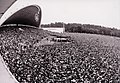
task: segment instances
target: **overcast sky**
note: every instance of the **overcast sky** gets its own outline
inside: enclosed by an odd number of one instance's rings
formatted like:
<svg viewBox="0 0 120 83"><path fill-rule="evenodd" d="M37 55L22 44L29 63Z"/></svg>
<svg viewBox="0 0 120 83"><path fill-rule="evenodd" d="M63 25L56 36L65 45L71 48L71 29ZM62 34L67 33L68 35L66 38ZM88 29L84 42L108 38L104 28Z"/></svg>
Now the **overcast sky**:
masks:
<svg viewBox="0 0 120 83"><path fill-rule="evenodd" d="M36 3L40 4L42 11L42 19L41 23L44 24L50 23L53 22L57 22L72 23L76 23L89 24L102 25L100 26L112 27L119 28L120 30L120 0L18 0L20 6L21 6L27 2L27 5L29 1L29 3ZM15 5L14 8L16 8ZM10 11L12 11L11 9Z"/></svg>
<svg viewBox="0 0 120 83"><path fill-rule="evenodd" d="M105 26L110 27L115 27L120 29L120 0L40 0L40 4L42 9L42 24L50 23L52 22L56 22L75 23L92 24Z"/></svg>

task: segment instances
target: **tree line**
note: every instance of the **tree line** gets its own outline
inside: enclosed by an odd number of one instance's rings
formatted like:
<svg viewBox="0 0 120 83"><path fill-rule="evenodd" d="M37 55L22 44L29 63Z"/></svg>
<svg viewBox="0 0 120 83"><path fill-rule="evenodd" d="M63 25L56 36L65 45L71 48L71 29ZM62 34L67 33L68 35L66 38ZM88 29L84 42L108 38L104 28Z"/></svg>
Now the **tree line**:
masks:
<svg viewBox="0 0 120 83"><path fill-rule="evenodd" d="M41 27L47 27L45 28L50 27L56 27L54 28L60 27L64 27L65 28L65 32L79 33L83 33L98 34L104 35L115 36L120 37L120 30L119 30L115 28L106 27L97 25L85 24L75 23L71 23L65 24L64 22L64 24L61 22L54 22L56 23L46 24L42 24Z"/></svg>

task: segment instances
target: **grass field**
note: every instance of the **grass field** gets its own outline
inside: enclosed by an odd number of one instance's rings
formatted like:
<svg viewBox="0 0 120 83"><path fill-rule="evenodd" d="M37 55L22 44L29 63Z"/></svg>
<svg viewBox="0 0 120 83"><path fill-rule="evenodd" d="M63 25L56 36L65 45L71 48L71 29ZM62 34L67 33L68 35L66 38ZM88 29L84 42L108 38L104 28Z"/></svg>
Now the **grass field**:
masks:
<svg viewBox="0 0 120 83"><path fill-rule="evenodd" d="M28 28L21 28L25 31L20 31L20 30L16 28L10 29L12 28L7 28L9 29L1 30L0 35L0 39L1 39L0 43L1 45L0 49L0 53L4 59L7 65L12 73L20 83L120 83L120 38L116 37L99 35L91 34L75 33L71 33L57 34L58 35L63 35L70 36L71 38L71 42L69 43L63 43L50 45L34 46L35 43L39 42L43 38L51 35L55 35L56 33L48 32L48 31L32 29Z"/></svg>

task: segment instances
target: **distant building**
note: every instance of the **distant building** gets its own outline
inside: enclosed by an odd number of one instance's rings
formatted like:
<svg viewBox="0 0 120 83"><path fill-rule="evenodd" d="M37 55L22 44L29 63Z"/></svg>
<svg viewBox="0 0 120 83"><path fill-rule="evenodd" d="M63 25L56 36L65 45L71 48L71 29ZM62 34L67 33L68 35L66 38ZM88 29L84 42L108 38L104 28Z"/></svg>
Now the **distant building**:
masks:
<svg viewBox="0 0 120 83"><path fill-rule="evenodd" d="M53 32L63 33L65 30L65 28L63 27L50 27L44 28L42 27L43 30L47 30Z"/></svg>

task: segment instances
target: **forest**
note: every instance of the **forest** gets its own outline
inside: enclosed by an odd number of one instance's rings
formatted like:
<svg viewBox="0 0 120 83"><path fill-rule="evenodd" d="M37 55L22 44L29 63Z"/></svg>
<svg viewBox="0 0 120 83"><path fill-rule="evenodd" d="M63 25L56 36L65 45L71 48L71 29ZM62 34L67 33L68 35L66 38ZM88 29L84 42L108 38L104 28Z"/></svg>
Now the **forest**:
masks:
<svg viewBox="0 0 120 83"><path fill-rule="evenodd" d="M106 35L120 37L120 30L117 29L113 27L106 27L98 25L85 24L75 23L66 23L60 22L56 22L54 23L47 24L43 24L40 26L46 28L50 27L48 28L52 27L59 28L60 27L64 27L65 28L65 32L78 33L84 33L97 34Z"/></svg>

